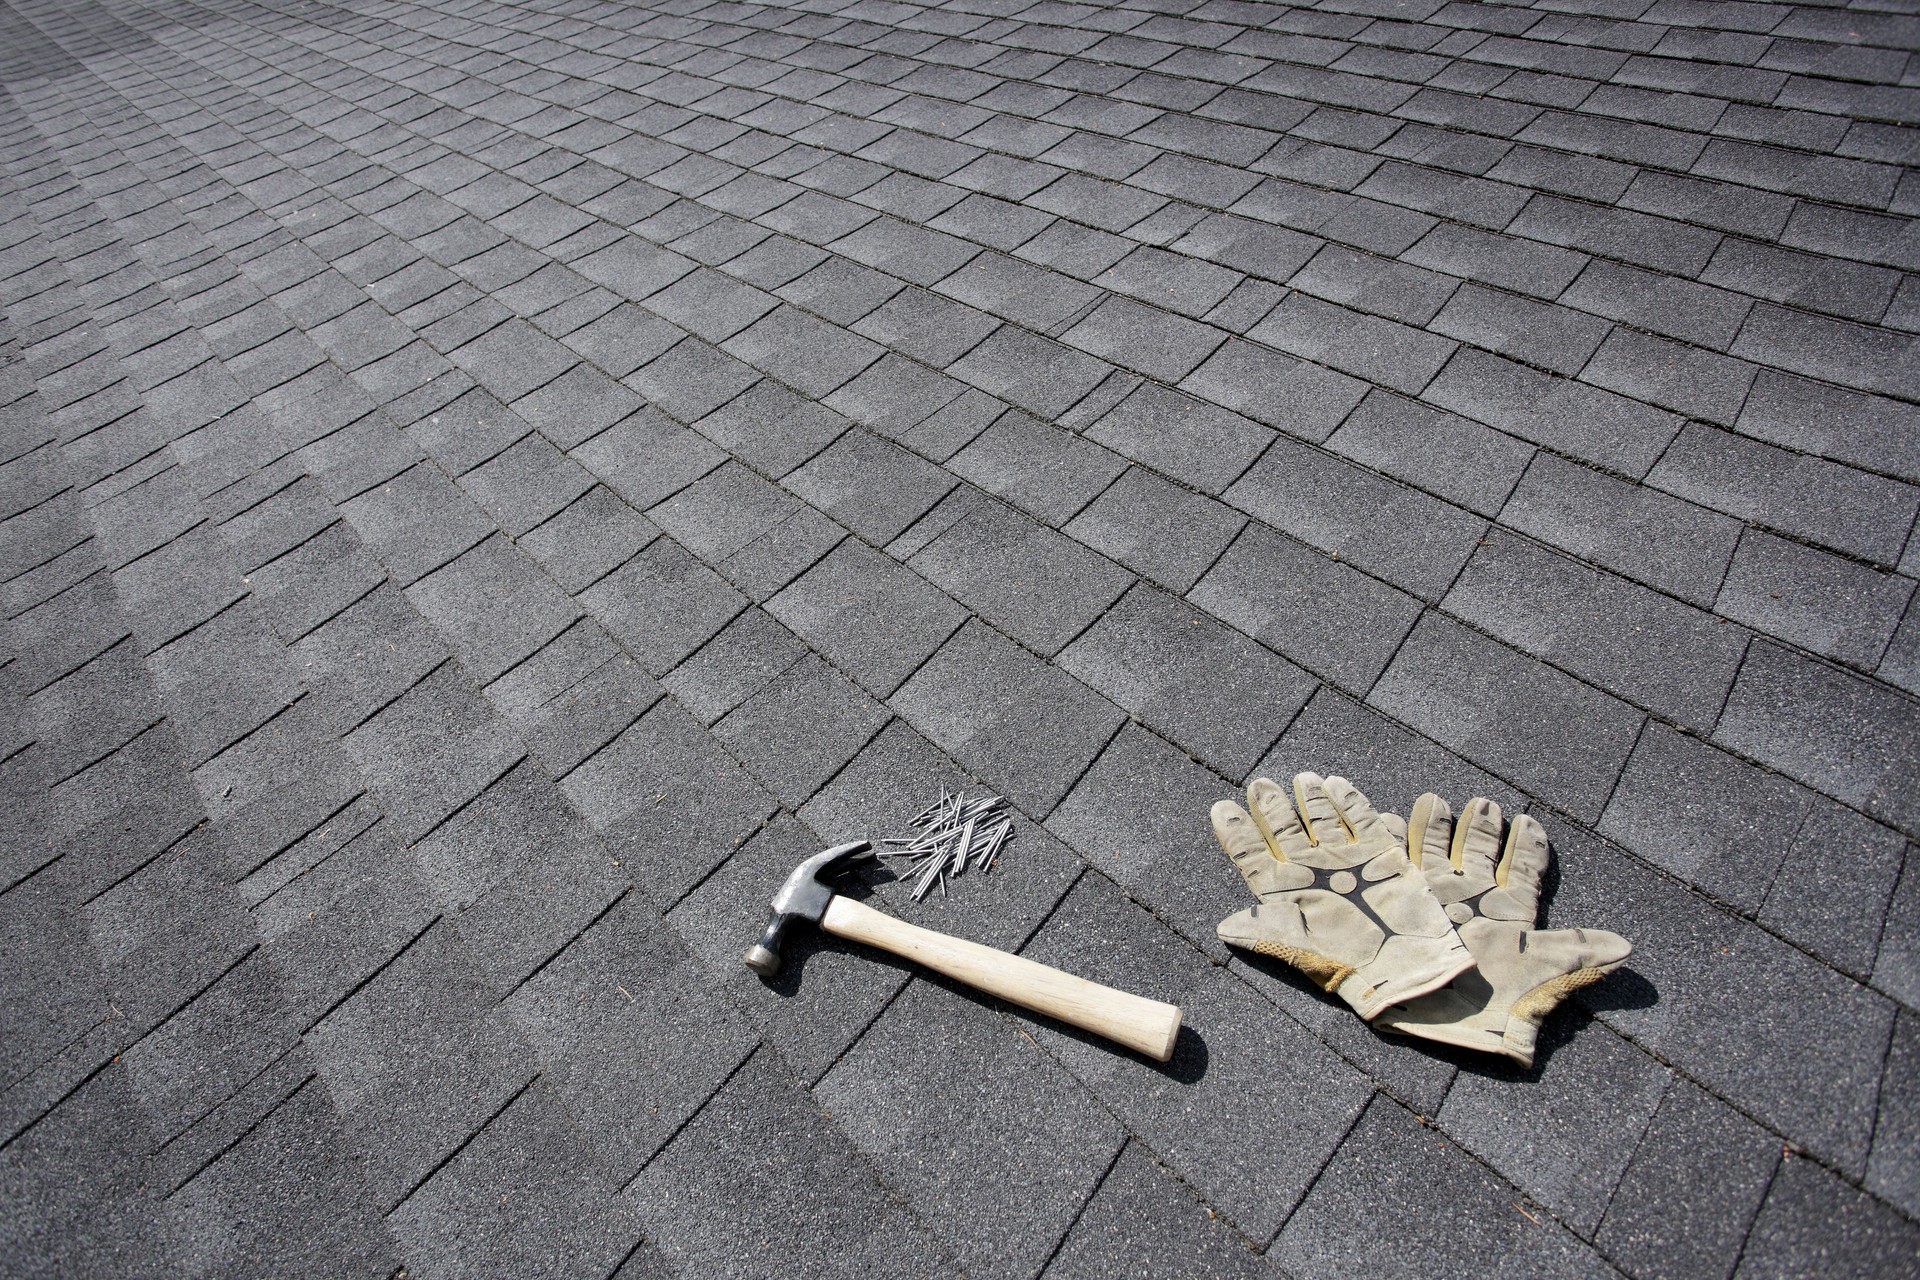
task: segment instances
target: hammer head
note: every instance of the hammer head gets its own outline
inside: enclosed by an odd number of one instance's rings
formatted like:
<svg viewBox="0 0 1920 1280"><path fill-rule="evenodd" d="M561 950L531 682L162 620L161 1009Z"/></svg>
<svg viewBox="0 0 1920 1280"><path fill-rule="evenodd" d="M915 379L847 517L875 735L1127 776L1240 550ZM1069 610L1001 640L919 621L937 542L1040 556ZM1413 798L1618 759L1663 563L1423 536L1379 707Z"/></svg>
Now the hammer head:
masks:
<svg viewBox="0 0 1920 1280"><path fill-rule="evenodd" d="M787 929L795 921L819 923L834 893L824 882L825 878L870 855L872 846L865 839L832 847L810 857L797 866L772 900L767 927L761 940L746 953L745 964L765 979L778 975L782 962L780 947Z"/></svg>

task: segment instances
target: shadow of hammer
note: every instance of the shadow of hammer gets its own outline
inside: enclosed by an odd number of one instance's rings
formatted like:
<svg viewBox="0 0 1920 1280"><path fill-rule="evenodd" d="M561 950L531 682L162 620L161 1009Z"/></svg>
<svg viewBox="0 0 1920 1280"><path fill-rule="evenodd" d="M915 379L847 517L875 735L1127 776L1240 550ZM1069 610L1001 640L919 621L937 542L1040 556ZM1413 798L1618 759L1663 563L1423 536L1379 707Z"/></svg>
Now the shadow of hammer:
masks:
<svg viewBox="0 0 1920 1280"><path fill-rule="evenodd" d="M814 922L827 932L905 957L969 986L1131 1048L1158 1062L1170 1059L1182 1016L1178 1007L1107 987L1013 954L916 926L832 892L822 880L871 855L871 845L863 840L832 847L810 857L797 866L774 897L764 937L746 953L745 964L766 979L778 974L782 964L780 949L787 931L795 922Z"/></svg>

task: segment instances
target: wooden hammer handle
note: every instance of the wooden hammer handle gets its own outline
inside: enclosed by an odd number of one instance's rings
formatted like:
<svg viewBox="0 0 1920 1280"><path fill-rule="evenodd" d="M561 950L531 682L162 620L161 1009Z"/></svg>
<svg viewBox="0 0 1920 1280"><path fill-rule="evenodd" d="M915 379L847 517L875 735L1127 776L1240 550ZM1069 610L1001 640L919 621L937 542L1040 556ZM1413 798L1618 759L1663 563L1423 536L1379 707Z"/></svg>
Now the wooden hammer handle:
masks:
<svg viewBox="0 0 1920 1280"><path fill-rule="evenodd" d="M905 957L974 988L1125 1045L1159 1062L1170 1059L1182 1016L1177 1007L1104 986L1013 954L929 930L880 912L838 894L831 899L820 925L825 931Z"/></svg>

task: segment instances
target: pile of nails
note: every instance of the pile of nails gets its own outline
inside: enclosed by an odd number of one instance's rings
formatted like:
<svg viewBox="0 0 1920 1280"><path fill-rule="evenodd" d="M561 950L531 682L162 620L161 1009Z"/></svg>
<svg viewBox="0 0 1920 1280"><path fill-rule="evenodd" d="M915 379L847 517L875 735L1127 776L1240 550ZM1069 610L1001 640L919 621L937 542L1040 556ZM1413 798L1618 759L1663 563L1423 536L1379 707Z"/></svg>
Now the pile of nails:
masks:
<svg viewBox="0 0 1920 1280"><path fill-rule="evenodd" d="M970 870L987 871L1013 833L1010 817L1002 809L1005 800L997 795L968 800L964 793L950 793L943 788L940 799L913 819L914 836L885 839L880 855L900 879L912 883L911 897L916 901L925 897L937 884L945 895L948 880Z"/></svg>

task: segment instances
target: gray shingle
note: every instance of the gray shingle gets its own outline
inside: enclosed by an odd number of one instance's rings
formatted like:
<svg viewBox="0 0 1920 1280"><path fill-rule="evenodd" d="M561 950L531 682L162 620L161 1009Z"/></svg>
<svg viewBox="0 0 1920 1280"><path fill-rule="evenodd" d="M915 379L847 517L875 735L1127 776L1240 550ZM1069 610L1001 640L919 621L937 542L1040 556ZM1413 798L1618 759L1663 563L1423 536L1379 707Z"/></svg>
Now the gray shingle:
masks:
<svg viewBox="0 0 1920 1280"><path fill-rule="evenodd" d="M737 617L692 656L661 678L660 683L702 724L711 725L787 669L808 650L805 644L759 608L750 608Z"/></svg>
<svg viewBox="0 0 1920 1280"><path fill-rule="evenodd" d="M1130 574L1074 541L994 502L963 494L952 500L952 506L966 510L908 558L909 566L1028 645L1045 654L1054 653L1118 597L1133 580Z"/></svg>
<svg viewBox="0 0 1920 1280"><path fill-rule="evenodd" d="M282 639L295 640L365 594L388 576L345 523L337 524L283 556L254 570L243 582L253 591L253 601L265 614ZM216 631L221 624L216 618L213 622Z"/></svg>
<svg viewBox="0 0 1920 1280"><path fill-rule="evenodd" d="M754 322L778 305L778 299L711 269L700 268L647 299L647 308L683 329L711 342L722 342Z"/></svg>
<svg viewBox="0 0 1920 1280"><path fill-rule="evenodd" d="M1777 1165L1780 1153L1772 1135L1688 1081L1678 1079L1668 1091L1614 1192L1594 1241L1632 1274L1667 1272L1675 1275L1723 1277L1731 1270Z"/></svg>
<svg viewBox="0 0 1920 1280"><path fill-rule="evenodd" d="M851 326L903 288L901 282L836 257L776 291L779 297L813 311L840 325Z"/></svg>
<svg viewBox="0 0 1920 1280"><path fill-rule="evenodd" d="M581 621L486 687L487 696L510 721L544 768L556 776L563 775L627 728L660 697L659 687L592 621Z"/></svg>
<svg viewBox="0 0 1920 1280"><path fill-rule="evenodd" d="M761 1053L745 1066L642 1174L631 1194L657 1249L708 1276L740 1280L762 1273L768 1251L813 1274L856 1279L879 1270L917 1278L959 1275L945 1251L878 1181L838 1125L829 1121L803 1087L794 1084L767 1053Z"/></svg>
<svg viewBox="0 0 1920 1280"><path fill-rule="evenodd" d="M1824 1274L1885 1275L1884 1264L1895 1257L1910 1256L1919 1245L1914 1226L1887 1207L1856 1191L1810 1160L1784 1160L1755 1224L1736 1275L1745 1278L1785 1277L1812 1271Z"/></svg>
<svg viewBox="0 0 1920 1280"><path fill-rule="evenodd" d="M1618 209L1606 209L1548 196L1536 196L1507 228L1512 233L1551 244L1617 258L1666 273L1693 277L1703 268L1721 239L1716 232L1654 216Z"/></svg>
<svg viewBox="0 0 1920 1280"><path fill-rule="evenodd" d="M900 535L937 504L956 482L943 471L895 444L857 428L842 435L833 445L785 477L786 487L816 508L873 541L886 542Z"/></svg>
<svg viewBox="0 0 1920 1280"><path fill-rule="evenodd" d="M886 721L889 714L814 655L808 654L780 673L712 727L714 736L786 806L795 809L851 759Z"/></svg>
<svg viewBox="0 0 1920 1280"><path fill-rule="evenodd" d="M1912 705L1903 697L1875 684L1759 640L1751 648L1716 732L1714 739L1912 834L1920 821L1908 789L1899 780L1911 774L1920 745Z"/></svg>
<svg viewBox="0 0 1920 1280"><path fill-rule="evenodd" d="M429 465L413 469L341 506L341 511L401 584L407 583L451 560L483 539L492 524L474 503Z"/></svg>
<svg viewBox="0 0 1920 1280"><path fill-rule="evenodd" d="M792 307L784 305L723 344L728 352L765 372L771 373L803 393L816 398L830 393L884 354L884 349L866 339L840 329Z"/></svg>
<svg viewBox="0 0 1920 1280"><path fill-rule="evenodd" d="M1131 459L1172 478L1216 494L1241 475L1274 437L1272 432L1243 417L1151 383L1143 384L1087 428L1087 435Z"/></svg>
<svg viewBox="0 0 1920 1280"><path fill-rule="evenodd" d="M1758 917L1763 924L1848 973L1864 979L1873 971L1884 919L1901 870L1906 844L1904 836L1825 800L1816 802L1777 877Z"/></svg>
<svg viewBox="0 0 1920 1280"><path fill-rule="evenodd" d="M1690 422L1646 479L1651 485L1722 512L1886 565L1896 562L1920 498L1913 486Z"/></svg>
<svg viewBox="0 0 1920 1280"><path fill-rule="evenodd" d="M802 506L720 565L723 573L750 598L762 603L847 537L846 529L809 507Z"/></svg>
<svg viewBox="0 0 1920 1280"><path fill-rule="evenodd" d="M145 656L154 688L189 762L198 765L267 721L300 695L297 680L262 605L249 598L241 601L185 635Z"/></svg>
<svg viewBox="0 0 1920 1280"><path fill-rule="evenodd" d="M440 632L459 659L478 680L489 681L520 662L570 626L580 610L508 541L496 536L406 588L409 599Z"/></svg>
<svg viewBox="0 0 1920 1280"><path fill-rule="evenodd" d="M1368 316L1296 291L1248 334L1255 340L1411 395L1418 394L1435 376L1457 347L1453 341L1387 320Z"/></svg>
<svg viewBox="0 0 1920 1280"><path fill-rule="evenodd" d="M1457 1148L1426 1133L1411 1112L1383 1096L1376 1096L1274 1243L1271 1257L1296 1277L1328 1277L1349 1274L1356 1265L1371 1273L1486 1274L1521 1265L1543 1276L1604 1276L1611 1270L1600 1257L1548 1217L1516 1211L1519 1194ZM1383 1185L1418 1189L1433 1229L1421 1232L1382 1232L1370 1223L1370 1211Z"/></svg>
<svg viewBox="0 0 1920 1280"><path fill-rule="evenodd" d="M684 336L683 331L631 303L622 303L601 316L569 332L565 337L565 343L611 376L623 378L668 350Z"/></svg>
<svg viewBox="0 0 1920 1280"><path fill-rule="evenodd" d="M1913 1159L1916 1120L1913 1103L1913 1082L1920 1065L1920 1043L1916 1043L1916 1022L1914 1013L1904 1009L1897 1020L1881 1088L1882 1101L1866 1181L1867 1188L1900 1208L1911 1210L1917 1199L1916 1176L1920 1174Z"/></svg>
<svg viewBox="0 0 1920 1280"><path fill-rule="evenodd" d="M1466 284L1427 325L1435 331L1510 358L1569 376L1579 373L1606 335L1609 327L1604 321L1565 306L1539 303L1517 295Z"/></svg>
<svg viewBox="0 0 1920 1280"><path fill-rule="evenodd" d="M754 368L690 336L626 376L623 382L683 422L698 421L759 380Z"/></svg>
<svg viewBox="0 0 1920 1280"><path fill-rule="evenodd" d="M1364 381L1235 339L1227 342L1215 355L1182 383L1183 389L1302 438L1317 442L1325 439L1367 391Z"/></svg>
<svg viewBox="0 0 1920 1280"><path fill-rule="evenodd" d="M599 371L583 362L513 403L514 410L561 448L572 448L642 407L640 398Z"/></svg>
<svg viewBox="0 0 1920 1280"><path fill-rule="evenodd" d="M1279 437L1258 461L1225 495L1230 504L1338 559L1350 562L1428 600L1437 598L1453 582L1487 528L1486 522L1421 492L1386 481L1338 457L1289 439Z"/></svg>
<svg viewBox="0 0 1920 1280"><path fill-rule="evenodd" d="M1525 240L1443 221L1402 255L1405 262L1550 301L1558 296L1589 261L1584 255L1533 240Z"/></svg>
<svg viewBox="0 0 1920 1280"><path fill-rule="evenodd" d="M801 396L772 379L761 379L736 397L699 419L694 426L701 434L742 461L777 479L783 476L827 446L847 428L847 421L826 407Z"/></svg>
<svg viewBox="0 0 1920 1280"><path fill-rule="evenodd" d="M1424 399L1532 442L1634 477L1643 476L1678 432L1681 422L1674 415L1570 380L1555 378L1472 348L1462 348L1435 378Z"/></svg>
<svg viewBox="0 0 1920 1280"><path fill-rule="evenodd" d="M481 504L509 536L521 535L553 518L595 486L593 478L585 469L562 455L544 436L530 435L461 477L458 484Z"/></svg>
<svg viewBox="0 0 1920 1280"><path fill-rule="evenodd" d="M1062 341L1124 367L1168 383L1177 383L1202 363L1227 338L1225 332L1125 298L1110 297L1078 324L1063 334Z"/></svg>
<svg viewBox="0 0 1920 1280"><path fill-rule="evenodd" d="M614 1189L592 1165L578 1162L579 1130L544 1077L516 1096L388 1219L400 1241L429 1267L475 1266L529 1274L558 1254L600 1266L613 1265L635 1246L642 1230L631 1205L614 1198Z"/></svg>
<svg viewBox="0 0 1920 1280"><path fill-rule="evenodd" d="M450 358L502 401L511 402L551 381L577 361L572 352L516 318L448 353Z"/></svg>
<svg viewBox="0 0 1920 1280"><path fill-rule="evenodd" d="M1004 325L950 367L950 373L989 393L1006 399L1045 420L1054 420L1108 375L1109 366L1092 357L1033 334Z"/></svg>
<svg viewBox="0 0 1920 1280"><path fill-rule="evenodd" d="M991 317L921 289L908 288L853 323L854 331L937 368L943 368L963 355L997 326Z"/></svg>
<svg viewBox="0 0 1920 1280"><path fill-rule="evenodd" d="M310 1195L286 1198L244 1214L231 1228L233 1245L263 1265L292 1272L342 1265L373 1272L398 1265L396 1246L375 1205L361 1188L358 1165L324 1089L317 1082L303 1084L232 1138L232 1144L176 1193L176 1212L205 1231L224 1219L233 1223L233 1205L256 1204L258 1187L299 1183L315 1190Z"/></svg>
<svg viewBox="0 0 1920 1280"><path fill-rule="evenodd" d="M1058 656L1060 665L1231 779L1242 777L1309 697L1316 684L1310 676L1261 647L1163 592L1140 584Z"/></svg>
<svg viewBox="0 0 1920 1280"><path fill-rule="evenodd" d="M1856 392L1763 369L1736 424L1738 431L1780 445L1912 480L1920 479L1920 467L1913 462L1915 438L1920 438L1920 411L1898 401Z"/></svg>
<svg viewBox="0 0 1920 1280"><path fill-rule="evenodd" d="M1645 728L1596 830L1664 869L1749 914L1757 911L1810 809L1813 798L1789 780L1761 770L1701 740L1654 722Z"/></svg>
<svg viewBox="0 0 1920 1280"><path fill-rule="evenodd" d="M570 772L560 783L561 790L604 840L613 858L656 907L670 906L712 871L774 812L777 803L728 757L711 736L671 699L664 699L605 748Z"/></svg>
<svg viewBox="0 0 1920 1280"><path fill-rule="evenodd" d="M1457 281L1414 267L1330 245L1286 282L1327 301L1415 325L1430 322L1458 287Z"/></svg>
<svg viewBox="0 0 1920 1280"><path fill-rule="evenodd" d="M1916 337L1762 303L1757 305L1731 350L1734 355L1790 372L1827 379L1855 389L1910 400L1920 395L1920 374L1914 374Z"/></svg>
<svg viewBox="0 0 1920 1280"><path fill-rule="evenodd" d="M1360 691L1373 684L1421 610L1417 600L1301 544L1258 525L1250 525L1187 596L1193 603L1275 649L1283 656L1346 687Z"/></svg>
<svg viewBox="0 0 1920 1280"><path fill-rule="evenodd" d="M580 594L579 600L652 675L661 675L687 657L745 607L748 602L716 574L670 540L656 539L630 560Z"/></svg>
<svg viewBox="0 0 1920 1280"><path fill-rule="evenodd" d="M1157 1163L1138 1142L1129 1143L1049 1263L1045 1274L1065 1280L1097 1280L1148 1259L1148 1265L1170 1274L1219 1276L1233 1280L1253 1280L1266 1274L1260 1262L1193 1192Z"/></svg>
<svg viewBox="0 0 1920 1280"><path fill-rule="evenodd" d="M406 434L445 468L450 475L457 476L489 459L532 430L532 424L477 386L441 408L409 424Z"/></svg>
<svg viewBox="0 0 1920 1280"><path fill-rule="evenodd" d="M1017 1025L979 999L927 981L914 982L818 1085L815 1094L858 1148L881 1169L890 1186L907 1190L922 1217L971 1274L1000 1278L1029 1275L1047 1259L1126 1138L1124 1133L1061 1066L1035 1048ZM929 1099L919 1084L930 1071L943 1075L949 1087ZM977 1215L992 1204L997 1230L980 1232Z"/></svg>
<svg viewBox="0 0 1920 1280"><path fill-rule="evenodd" d="M1645 717L1621 701L1430 611L1423 617L1369 696L1369 702L1466 757L1586 821L1596 820L1639 732Z"/></svg>
<svg viewBox="0 0 1920 1280"><path fill-rule="evenodd" d="M1617 571L1706 607L1715 600L1741 531L1734 520L1547 454L1536 455L1500 516L1502 524L1545 541L1573 555Z"/></svg>
<svg viewBox="0 0 1920 1280"><path fill-rule="evenodd" d="M1747 633L1716 617L1498 530L1485 539L1442 603L1446 611L1524 650L1698 732L1710 731L1746 649Z"/></svg>
<svg viewBox="0 0 1920 1280"><path fill-rule="evenodd" d="M1127 462L1091 441L1016 412L1006 413L949 461L949 469L1055 527L1067 521L1115 479Z"/></svg>
<svg viewBox="0 0 1920 1280"><path fill-rule="evenodd" d="M1101 291L1074 279L1003 254L989 253L977 256L933 287L935 292L1038 332L1051 332L1100 300ZM1036 211L1021 210L1041 225L1053 219ZM987 242L1010 248L1014 245L990 237ZM1032 234L1030 228L1019 234L1014 244ZM949 223L967 205L946 216ZM973 197L975 201L998 204L983 197Z"/></svg>
<svg viewBox="0 0 1920 1280"><path fill-rule="evenodd" d="M799 501L738 463L728 462L647 512L650 520L692 553L710 564L718 564L773 528L799 508Z"/></svg>
<svg viewBox="0 0 1920 1280"><path fill-rule="evenodd" d="M1339 692L1325 687L1318 691L1251 775L1286 780L1301 770L1341 775L1357 782L1380 810L1406 815L1419 795L1430 790L1450 799L1459 796L1488 796L1511 810L1527 806L1528 796L1432 740Z"/></svg>
<svg viewBox="0 0 1920 1280"><path fill-rule="evenodd" d="M1723 425L1733 424L1759 369L1754 365L1623 328L1615 328L1580 375L1582 380L1652 404Z"/></svg>
<svg viewBox="0 0 1920 1280"><path fill-rule="evenodd" d="M1657 1003L1634 997L1626 979L1612 980L1620 994L1610 999L1603 985L1578 998L1609 1025L1778 1132L1844 1168L1863 1169L1874 1107L1871 1084L1878 1076L1893 1018L1892 1004L1795 948L1687 892L1674 892L1670 880L1564 823L1548 823L1560 875L1549 922L1612 929L1634 942L1630 970L1660 993ZM1750 1033L1757 1024L1779 1028L1763 1041Z"/></svg>
<svg viewBox="0 0 1920 1280"><path fill-rule="evenodd" d="M557 515L520 537L518 545L540 562L544 570L569 592L579 592L628 559L656 536L659 530L605 486L596 486Z"/></svg>
<svg viewBox="0 0 1920 1280"><path fill-rule="evenodd" d="M1184 255L1142 245L1096 278L1094 283L1191 317L1203 317L1241 282L1240 274Z"/></svg>
<svg viewBox="0 0 1920 1280"><path fill-rule="evenodd" d="M1701 278L1722 287L1777 302L1869 323L1881 320L1900 282L1900 274L1885 268L1818 255L1806 254L1741 239L1725 240Z"/></svg>
<svg viewBox="0 0 1920 1280"><path fill-rule="evenodd" d="M1186 592L1229 544L1245 520L1225 506L1170 483L1142 468L1132 466L1064 528L1068 536L1176 592Z"/></svg>
<svg viewBox="0 0 1920 1280"><path fill-rule="evenodd" d="M1881 573L1828 553L1756 531L1747 531L1737 549L1715 606L1722 615L1827 657L1868 671L1877 666L1907 607L1915 585L1905 578Z"/></svg>
<svg viewBox="0 0 1920 1280"><path fill-rule="evenodd" d="M369 1188L383 1209L390 1209L534 1077L535 1067L526 1049L499 1014L474 997L485 989L480 975L464 958L450 928L433 928L307 1034L306 1041L319 1067L342 1094L341 1118L353 1144L366 1156ZM432 1061L417 1061L413 1050L424 1042L436 1046ZM410 1141L392 1141L403 1133Z"/></svg>
<svg viewBox="0 0 1920 1280"><path fill-rule="evenodd" d="M963 383L890 353L826 399L827 405L888 438L900 439L913 427L967 391Z"/></svg>
<svg viewBox="0 0 1920 1280"><path fill-rule="evenodd" d="M1592 261L1560 298L1560 303L1700 346L1724 352L1733 341L1752 306L1752 299L1714 287L1602 260Z"/></svg>
<svg viewBox="0 0 1920 1280"><path fill-rule="evenodd" d="M1570 1012L1561 1014L1546 1025L1538 1071L1523 1071L1503 1063L1491 1071L1461 1073L1437 1118L1444 1128L1585 1239L1592 1236L1651 1120L1674 1079L1670 1070L1641 1050Z"/></svg>
<svg viewBox="0 0 1920 1280"><path fill-rule="evenodd" d="M1469 419L1379 391L1373 391L1326 442L1327 448L1488 517L1496 514L1505 503L1534 453L1532 446Z"/></svg>
<svg viewBox="0 0 1920 1280"><path fill-rule="evenodd" d="M1099 1098L1256 1243L1271 1237L1364 1106L1370 1091L1362 1077L1291 1021L1266 1017L1261 999L1127 899L1102 875L1084 876L1022 954L1091 979L1179 1004L1185 1029L1166 1068L1116 1054L1095 1040L1063 1034L1043 1019L1034 1020L1039 1037ZM1291 1087L1274 1091L1270 1072L1275 1063L1286 1063Z"/></svg>
<svg viewBox="0 0 1920 1280"><path fill-rule="evenodd" d="M889 699L890 705L926 737L991 786L1001 790L1027 813L1043 816L1055 806L1125 718L1124 713L1064 673L1031 656L976 621L962 628Z"/></svg>
<svg viewBox="0 0 1920 1280"><path fill-rule="evenodd" d="M726 455L701 436L652 409L642 410L577 446L569 454L638 510L649 508L724 462Z"/></svg>

